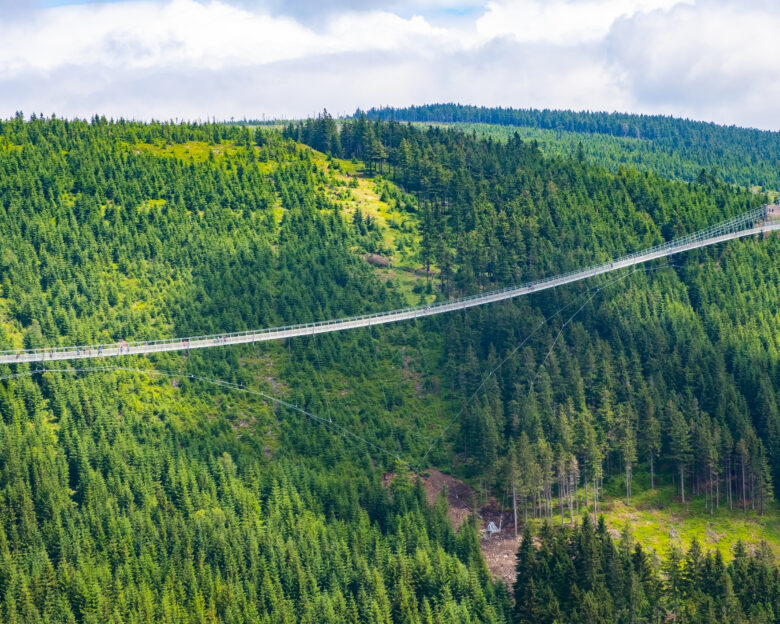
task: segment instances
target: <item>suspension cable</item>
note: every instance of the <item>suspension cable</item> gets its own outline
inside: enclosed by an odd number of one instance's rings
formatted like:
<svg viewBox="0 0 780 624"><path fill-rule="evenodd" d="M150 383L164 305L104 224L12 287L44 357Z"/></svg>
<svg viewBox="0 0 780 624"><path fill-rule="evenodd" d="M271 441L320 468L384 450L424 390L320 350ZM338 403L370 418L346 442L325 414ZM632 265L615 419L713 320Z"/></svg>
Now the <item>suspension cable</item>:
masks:
<svg viewBox="0 0 780 624"><path fill-rule="evenodd" d="M432 450L442 439L446 433L455 422L460 419L467 408L492 376L508 361L540 330L551 320L573 305L593 290L593 293L562 326L551 347L544 359L545 362L550 354L563 330L584 307L602 290L619 282L638 272L648 272L660 270L677 266L672 264L668 264L660 267L634 268L626 274L599 286L595 286L585 291L572 301L562 307L551 315L545 318L510 351L483 379L479 385L463 404L458 412L448 421L446 425L434 439L419 462L420 469L424 468L425 461ZM536 381L539 372L538 369L532 383Z"/></svg>
<svg viewBox="0 0 780 624"><path fill-rule="evenodd" d="M49 368L45 367L11 374L0 377L0 381L46 373L89 373L112 372L124 372L171 378L195 380L255 396L300 413L346 439L359 442L408 466L412 471L416 472L409 462L396 453L381 446L326 418L320 416L297 405L261 391L251 389L240 384L206 376L159 369L145 369L123 366L115 366L76 368Z"/></svg>

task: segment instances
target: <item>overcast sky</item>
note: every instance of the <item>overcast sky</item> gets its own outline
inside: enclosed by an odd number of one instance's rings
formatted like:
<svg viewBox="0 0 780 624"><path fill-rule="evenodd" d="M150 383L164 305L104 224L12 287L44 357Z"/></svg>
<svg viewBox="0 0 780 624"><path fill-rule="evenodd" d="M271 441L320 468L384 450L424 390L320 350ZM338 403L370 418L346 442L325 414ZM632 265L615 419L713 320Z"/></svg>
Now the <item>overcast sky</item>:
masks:
<svg viewBox="0 0 780 624"><path fill-rule="evenodd" d="M335 114L354 112L355 108L450 101L489 106L538 107L661 113L780 131L780 2L776 0L488 0L332 0L165 0L94 2L63 0L0 0L0 118L18 111L85 117L95 113L136 118L252 118L311 115L325 107Z"/></svg>

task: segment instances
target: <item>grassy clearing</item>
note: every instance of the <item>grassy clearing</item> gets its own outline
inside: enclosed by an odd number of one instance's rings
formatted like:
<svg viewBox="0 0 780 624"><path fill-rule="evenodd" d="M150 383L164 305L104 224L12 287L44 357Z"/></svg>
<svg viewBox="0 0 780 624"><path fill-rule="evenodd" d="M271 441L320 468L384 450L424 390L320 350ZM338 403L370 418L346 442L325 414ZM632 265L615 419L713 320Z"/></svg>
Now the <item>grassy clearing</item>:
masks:
<svg viewBox="0 0 780 624"><path fill-rule="evenodd" d="M10 152L12 151L20 154L22 150L22 146L11 143L8 139L4 138L0 138L0 152Z"/></svg>
<svg viewBox="0 0 780 624"><path fill-rule="evenodd" d="M192 160L196 162L202 162L206 160L211 156L216 157L225 155L235 153L237 149L235 145L231 143L211 144L204 142L193 141L186 143L170 143L166 144L162 143L153 144L147 143L136 143L131 148L135 154L149 154L157 156L164 156L176 158L184 160Z"/></svg>
<svg viewBox="0 0 780 624"><path fill-rule="evenodd" d="M749 508L746 512L737 507L738 501L734 500L734 509L730 509L724 492L720 492L720 506L710 513L703 495L693 496L688 489L691 485L686 483L686 503L682 504L678 491L669 474L656 474L656 489L649 488L649 474L642 470L636 470L632 486L631 506L625 504L625 482L622 475L615 475L606 481L600 494L599 515L604 515L605 521L613 536L618 539L627 526L632 537L646 549L664 559L672 546L687 551L695 538L704 551L719 551L726 561L731 560L736 543L741 540L748 550L756 549L764 541L776 556L780 557L780 505L774 503L761 515ZM553 525L561 524L559 501L554 498ZM582 488L578 492L580 503L580 516L585 513L584 506L585 494ZM591 505L588 510L592 514L592 491L589 491ZM567 509L564 521L567 525L570 521ZM511 501L504 499L504 505L510 505ZM539 527L542 520L533 520Z"/></svg>
<svg viewBox="0 0 780 624"><path fill-rule="evenodd" d="M326 181L320 189L334 203L338 205L343 216L351 220L358 209L364 217L370 217L380 236L380 246L379 253L390 260L392 270L376 269L384 280L390 279L401 290L408 301L415 304L433 301L433 293L427 293L427 280L417 259L420 239L416 214L404 207L414 200L407 197L400 188L380 176L366 177L363 164L341 159L329 159L324 154L311 150L314 160L325 175Z"/></svg>
<svg viewBox="0 0 780 624"><path fill-rule="evenodd" d="M386 252L395 266L400 265L402 260L411 262L411 254L404 254L405 243L398 244L402 236L409 235L408 246L410 250L415 249L418 241L416 216L399 208L394 200L383 200L382 195L383 188L387 187L401 196L402 191L380 176L368 177L364 174L363 164L341 159L329 159L322 153L311 150L318 165L326 174L329 181L321 187L330 200L338 204L345 215L351 219L358 208L364 216L370 216L379 228Z"/></svg>
<svg viewBox="0 0 780 624"><path fill-rule="evenodd" d="M424 275L419 275L407 270L391 268L383 269L377 267L376 272L384 282L390 282L397 291L402 294L408 305L412 306L429 304L435 302L436 296L433 290L428 291L426 280Z"/></svg>
<svg viewBox="0 0 780 624"><path fill-rule="evenodd" d="M634 480L631 506L626 506L624 498L624 480L620 477L613 477L606 487L608 497L602 508L608 527L621 531L628 524L633 535L642 545L663 556L673 545L686 550L695 537L705 550L719 550L726 560L731 559L734 546L740 540L750 547L766 541L775 554L780 555L780 509L772 505L763 516L752 510L743 511L737 508L730 510L724 491L720 496L720 507L711 513L705 506L704 495L688 496L685 505L681 502L677 488L673 483L660 480L654 490L649 488L649 479L647 473L639 473Z"/></svg>
<svg viewBox="0 0 780 624"><path fill-rule="evenodd" d="M159 142L154 144L146 143L137 143L129 147L134 154L148 154L160 157L166 157L195 162L203 162L211 158L220 158L238 153L241 148L230 142L216 144L199 141L193 141L185 143L167 143ZM279 165L278 161L262 160L256 163L258 170L265 175L274 171ZM261 152L261 147L254 146L253 149L256 155Z"/></svg>
<svg viewBox="0 0 780 624"><path fill-rule="evenodd" d="M757 548L762 541L767 543L776 556L780 557L780 509L775 505L770 507L763 516L752 510L729 509L726 501L722 499L720 508L711 513L706 509L703 496L692 497L683 505L674 486L668 483L654 490L634 491L630 506L626 505L625 498L608 493L599 505L599 513L604 516L607 525L616 540L627 526L634 538L646 549L663 559L673 546L686 552L695 538L704 551L719 551L726 561L733 559L734 546L741 540L749 550ZM561 517L559 508L553 517L553 524L561 524ZM584 490L579 491L581 505L584 500ZM570 520L567 512L565 523Z"/></svg>

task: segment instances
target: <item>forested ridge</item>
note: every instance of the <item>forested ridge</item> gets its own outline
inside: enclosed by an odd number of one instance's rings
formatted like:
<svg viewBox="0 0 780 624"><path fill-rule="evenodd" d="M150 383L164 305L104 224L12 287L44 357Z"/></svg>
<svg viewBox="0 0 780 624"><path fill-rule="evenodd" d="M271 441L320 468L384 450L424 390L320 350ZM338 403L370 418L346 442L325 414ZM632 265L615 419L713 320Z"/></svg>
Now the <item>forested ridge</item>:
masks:
<svg viewBox="0 0 780 624"><path fill-rule="evenodd" d="M776 621L780 585L774 553L755 544L730 553L729 562L691 549L650 554L627 535L617 543L598 516L609 488L630 499L636 489L669 486L687 500L705 499L708 513L769 513L780 470L777 340L780 244L773 236L695 252L669 266L662 263L591 292L588 284L402 326L288 341L281 344L124 359L121 366L149 371L55 372L8 378L29 370L22 365L0 369L0 619L11 622L538 622ZM216 124L145 124L94 118L90 122L20 117L0 123L0 348L140 339L245 329L396 307L409 300L466 294L553 273L642 248L740 213L766 200L706 175L689 184L631 170L612 172L576 158L545 157L532 142L483 140L455 131L357 119L340 125L326 115L279 132ZM514 595L491 578L482 558L477 517L453 530L444 497L429 505L420 480L429 464L462 477L518 513L522 541ZM266 391L323 418L314 422L299 411L195 379L198 375ZM361 170L393 216L379 220L365 200L353 198ZM399 263L394 273L376 271L363 259L373 252ZM561 315L520 344L543 320L568 305Z"/></svg>
<svg viewBox="0 0 780 624"><path fill-rule="evenodd" d="M431 123L455 123L480 133L505 134L489 126L505 127L510 135L513 128L528 129L529 138L538 138L554 153L564 149L573 157L579 151L593 161L606 166L631 166L686 180L696 180L702 169L729 183L744 186L758 186L775 190L780 189L780 133L677 118L671 116L600 112L477 107L457 104L432 104L402 108L379 108L356 112L355 116L364 115L368 118L389 121Z"/></svg>
<svg viewBox="0 0 780 624"><path fill-rule="evenodd" d="M295 387L297 378L311 377L313 364L343 343L346 369L385 373L366 334L316 344L299 341L289 349L237 350L158 360L156 366L181 371L180 380L117 372L78 375L54 374L0 381L0 589L2 622L383 622L438 618L447 622L506 621L508 595L491 581L480 556L476 530L468 524L456 536L441 507L429 508L420 490L402 475L388 491L381 477L394 463L380 455L375 467L365 449L308 422L297 413L191 381L188 373L212 375L249 385L294 385L292 399L306 404L305 388ZM345 252L354 226L339 217L316 187L319 171L306 151L281 137L221 126L184 126L111 123L95 118L92 123L17 119L1 124L2 346L168 335L322 317L395 304L394 298L358 257ZM165 151L174 144L192 152L177 159ZM152 362L135 360L124 365L154 370Z"/></svg>
<svg viewBox="0 0 780 624"><path fill-rule="evenodd" d="M707 514L740 507L760 511L770 504L778 477L776 384L778 379L776 318L777 240L749 241L687 255L675 269L634 276L615 293L606 294L558 333L557 326L505 361L464 412L454 441L454 468L496 493L515 498L520 517L576 521L584 503L594 516L604 492L604 481L620 481L626 500L631 501L634 470L642 472L645 487L674 482L678 500L703 499ZM459 131L356 119L345 123L337 134L334 121L325 116L288 129L286 134L338 155L361 158L416 198L421 222L420 260L431 263L439 288L448 296L572 268L642 247L739 212L765 199L734 189L705 174L697 183L680 184L649 174L624 169L613 174L575 159L544 158L532 144L513 137L504 143L468 137ZM572 293L551 295L443 319L445 342L443 360L454 374L453 391L465 400L497 365L506 359L539 319L571 301Z"/></svg>
<svg viewBox="0 0 780 624"><path fill-rule="evenodd" d="M760 506L771 496L770 470L780 477L780 451L774 442L779 423L773 388L777 375L777 362L744 362L735 354L727 359L718 342L732 340L716 319L706 328L705 315L716 316L713 308L696 309L719 288L686 283L691 272L703 279L702 265L711 257L722 265L730 253L758 251L755 245L737 245L720 250L703 250L679 269L647 280L658 288L656 301L646 292L630 308L639 314L622 321L624 330L584 322L559 341L575 341L546 356L544 340L506 363L481 404L465 413L460 430L465 458L479 474L501 474L500 464L514 455L528 464L547 464L532 487L536 513L552 514L552 478L557 469L559 483L583 476L597 496L605 463L624 464L627 480L643 446L649 464L664 450L662 458L678 463L682 500L688 467L693 467L696 488L714 489L721 473L728 476L724 491L731 495L737 456L752 460L750 499ZM710 177L705 184L680 184L630 170L612 174L570 159L545 159L533 145L514 139L505 144L470 138L457 131L435 128L426 131L395 123L370 122L362 118L343 126L338 137L343 155L363 158L387 169L389 177L417 197L421 226L420 257L426 265L436 265L440 289L449 296L571 269L642 248L740 212L764 199L734 190ZM523 334L512 326L533 315L519 312L525 301L510 309L473 311L485 325L464 326L455 315L443 321L451 327L445 349L449 361L458 371L465 396L475 389L483 367L492 370L491 361L501 361ZM298 128L299 138L315 145L332 121L325 117ZM677 289L680 315L690 314L697 322L680 333L678 313L668 300ZM767 261L756 277L777 280L777 272ZM536 471L532 465L508 468L523 480ZM777 337L769 322L760 333L775 344ZM720 455L729 466L712 464ZM582 331L590 340L571 338ZM511 443L500 452L500 440ZM760 252L774 246L774 238ZM747 499L747 483L740 493Z"/></svg>

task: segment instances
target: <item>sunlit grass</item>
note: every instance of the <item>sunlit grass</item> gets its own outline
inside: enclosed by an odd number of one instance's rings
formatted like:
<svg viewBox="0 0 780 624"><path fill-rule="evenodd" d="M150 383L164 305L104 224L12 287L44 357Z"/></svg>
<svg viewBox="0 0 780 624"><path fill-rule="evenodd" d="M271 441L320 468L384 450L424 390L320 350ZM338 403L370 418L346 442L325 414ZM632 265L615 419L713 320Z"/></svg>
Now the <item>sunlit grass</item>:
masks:
<svg viewBox="0 0 780 624"><path fill-rule="evenodd" d="M217 144L211 144L199 141L192 141L184 143L158 143L154 144L144 143L137 143L132 146L132 151L137 154L147 154L172 157L184 160L192 160L196 162L202 162L207 160L210 156L217 157L235 153L237 149L235 145L229 142Z"/></svg>
<svg viewBox="0 0 780 624"><path fill-rule="evenodd" d="M705 497L700 494L694 496L690 490L692 484L687 484L686 504L682 504L677 487L661 477L656 480L656 489L649 489L649 476L643 471L636 475L633 483L631 505L627 506L620 492L624 487L624 479L619 476L614 476L606 488L610 496L601 508L608 526L620 532L628 524L634 537L644 546L663 556L672 545L686 550L695 538L705 550L719 550L725 559L731 559L735 544L740 540L750 547L766 541L774 552L780 556L780 513L776 505L771 505L762 516L750 508L750 502L746 511L738 507L739 501L733 500L733 509L730 508L721 484L720 505L711 512L705 505Z"/></svg>

